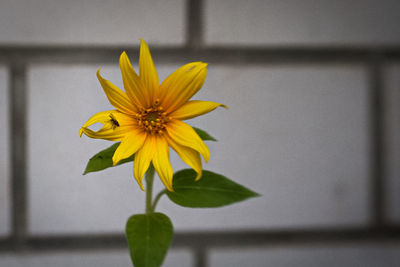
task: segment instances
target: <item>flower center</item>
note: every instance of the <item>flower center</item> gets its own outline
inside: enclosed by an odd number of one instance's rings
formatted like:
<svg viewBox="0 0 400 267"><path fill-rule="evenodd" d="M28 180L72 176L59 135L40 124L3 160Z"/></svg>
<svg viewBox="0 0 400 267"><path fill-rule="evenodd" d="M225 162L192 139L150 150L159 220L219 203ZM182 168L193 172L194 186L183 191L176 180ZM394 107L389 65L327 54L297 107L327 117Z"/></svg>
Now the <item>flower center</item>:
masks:
<svg viewBox="0 0 400 267"><path fill-rule="evenodd" d="M159 102L159 101L156 100L154 105L153 106L153 107L141 110L135 117L137 121L139 126L145 131L151 134L163 134L165 130L166 126L166 124L171 118L166 116L168 115L164 112L164 109L160 106L158 106Z"/></svg>
<svg viewBox="0 0 400 267"><path fill-rule="evenodd" d="M159 117L158 112L152 111L149 113L148 113L146 117L147 121L151 122L149 123L153 122L156 122L158 118Z"/></svg>

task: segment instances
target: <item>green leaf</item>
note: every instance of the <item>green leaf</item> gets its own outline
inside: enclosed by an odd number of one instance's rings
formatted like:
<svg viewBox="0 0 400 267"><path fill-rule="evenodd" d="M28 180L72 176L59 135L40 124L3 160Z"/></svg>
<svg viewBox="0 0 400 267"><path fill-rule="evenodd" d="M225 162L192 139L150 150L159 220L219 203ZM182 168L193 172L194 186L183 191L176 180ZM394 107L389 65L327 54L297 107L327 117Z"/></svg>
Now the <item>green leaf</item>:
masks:
<svg viewBox="0 0 400 267"><path fill-rule="evenodd" d="M173 179L173 184L174 192L167 191L167 195L171 201L181 206L196 208L205 208L218 207L231 204L237 202L242 201L248 198L258 196L258 194L242 186L219 174L204 170L202 177L199 181L195 182L196 172L191 169L185 169L174 174Z"/></svg>
<svg viewBox="0 0 400 267"><path fill-rule="evenodd" d="M169 218L165 215L161 213L151 213L149 214L139 214L131 216L127 222L126 229L126 236L130 250L131 259L135 267L157 267L161 266L170 245L173 235L173 227Z"/></svg>
<svg viewBox="0 0 400 267"><path fill-rule="evenodd" d="M112 158L116 149L119 146L120 142L117 142L111 146L106 149L101 151L93 156L89 161L83 174L87 174L87 173L100 171L113 166ZM119 163L114 166L116 166L129 162L133 161L134 155L130 156L130 157L120 161Z"/></svg>
<svg viewBox="0 0 400 267"><path fill-rule="evenodd" d="M192 127L200 137L202 140L207 141L218 141L215 138L210 135L205 131L196 127Z"/></svg>

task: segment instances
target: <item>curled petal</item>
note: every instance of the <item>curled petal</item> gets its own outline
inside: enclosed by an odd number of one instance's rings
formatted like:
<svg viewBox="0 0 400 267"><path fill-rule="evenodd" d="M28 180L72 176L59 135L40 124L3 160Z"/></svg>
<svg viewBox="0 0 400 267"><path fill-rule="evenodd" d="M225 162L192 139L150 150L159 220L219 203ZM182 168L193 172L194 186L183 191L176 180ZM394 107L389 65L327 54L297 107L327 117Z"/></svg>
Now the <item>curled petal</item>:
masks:
<svg viewBox="0 0 400 267"><path fill-rule="evenodd" d="M126 92L128 96L137 108L140 109L149 105L150 104L150 100L146 91L146 89L141 80L133 68L131 63L125 51L121 54L119 64L120 62L120 66L124 87Z"/></svg>
<svg viewBox="0 0 400 267"><path fill-rule="evenodd" d="M187 164L194 169L197 173L196 181L200 179L202 175L202 164L199 152L196 151L188 147L182 146L175 142L170 138L168 138L168 143L176 152L181 159Z"/></svg>
<svg viewBox="0 0 400 267"><path fill-rule="evenodd" d="M139 60L139 64L140 78L142 82L146 89L146 91L151 102L153 101L153 96L158 95L159 85L159 81L157 71L154 65L152 57L150 53L148 46L145 41L141 39L140 53Z"/></svg>
<svg viewBox="0 0 400 267"><path fill-rule="evenodd" d="M131 129L131 130L124 138L121 143L118 147L114 154L112 159L113 161L113 165L117 164L119 161L129 157L135 153L142 147L144 142L146 138L146 133L137 129Z"/></svg>
<svg viewBox="0 0 400 267"><path fill-rule="evenodd" d="M92 116L82 127L88 127L96 123L109 124L116 121L117 122L119 126L130 126L135 125L135 121L134 120L131 116L127 115L115 110L108 110L110 111L105 111L99 112Z"/></svg>
<svg viewBox="0 0 400 267"><path fill-rule="evenodd" d="M160 86L160 98L162 102L162 106L166 109L166 112L171 112L175 110L181 106L191 98L202 86L206 78L207 70L207 64L202 62L193 62L195 63L190 63L183 66L177 70L165 79Z"/></svg>
<svg viewBox="0 0 400 267"><path fill-rule="evenodd" d="M169 115L175 119L185 120L186 119L190 119L207 113L212 111L218 107L220 106L225 108L227 109L228 107L222 104L210 101L206 101L192 100L194 101L189 101L187 102L179 108Z"/></svg>
<svg viewBox="0 0 400 267"><path fill-rule="evenodd" d="M104 127L98 131L93 131L87 128L82 127L81 129L83 133L85 133L88 137L98 139L103 139L111 141L120 141L123 139L127 132L128 132L132 129L131 128L125 127L119 127L117 131L111 128L108 128Z"/></svg>
<svg viewBox="0 0 400 267"><path fill-rule="evenodd" d="M111 114L115 114L116 112L115 110L111 110L109 111L105 111L99 112L92 116L82 127L88 127L96 123L100 123L105 124L109 122L110 120L110 116ZM82 131L80 129L79 133L80 137L82 135Z"/></svg>
<svg viewBox="0 0 400 267"><path fill-rule="evenodd" d="M172 183L173 171L169 158L169 149L168 144L164 137L156 137L156 143L157 148L154 155L153 160L153 164L155 169L164 185L169 191L173 191Z"/></svg>
<svg viewBox="0 0 400 267"><path fill-rule="evenodd" d="M118 110L124 113L129 114L134 114L134 112L138 110L137 109L132 103L126 93L124 92L116 86L109 81L101 77L100 73L100 69L98 69L97 73L97 77L110 103Z"/></svg>
<svg viewBox="0 0 400 267"><path fill-rule="evenodd" d="M125 135L137 127L135 125L130 117L118 111L113 110L111 111L106 111L100 112L91 117L81 128L79 132L80 137L84 133L89 137L99 139L103 139L113 141L119 141L123 139ZM88 128L88 127L96 123L100 123L104 125L99 131L94 131Z"/></svg>
<svg viewBox="0 0 400 267"><path fill-rule="evenodd" d="M110 116L113 118L114 122L118 123L118 125L122 126L135 125L137 124L136 120L131 116L120 112L113 112Z"/></svg>
<svg viewBox="0 0 400 267"><path fill-rule="evenodd" d="M150 163L154 156L156 149L157 149L156 144L156 140L154 135L147 135L147 136L142 147L136 152L134 162L134 176L142 190L144 190L143 183L142 184L143 177L149 167Z"/></svg>
<svg viewBox="0 0 400 267"><path fill-rule="evenodd" d="M208 162L210 153L208 148L205 144L193 129L192 127L185 123L181 121L177 120L173 120L168 123L167 127L167 131L170 138L175 142L183 146L188 147L197 151L203 156L206 162Z"/></svg>

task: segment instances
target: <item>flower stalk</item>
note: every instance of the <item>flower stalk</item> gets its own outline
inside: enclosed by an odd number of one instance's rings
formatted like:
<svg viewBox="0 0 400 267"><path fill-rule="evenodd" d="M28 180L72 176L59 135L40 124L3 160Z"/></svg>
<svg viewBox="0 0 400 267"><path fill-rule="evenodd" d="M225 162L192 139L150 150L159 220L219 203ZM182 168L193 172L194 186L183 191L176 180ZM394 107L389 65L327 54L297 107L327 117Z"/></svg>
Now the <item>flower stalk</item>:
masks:
<svg viewBox="0 0 400 267"><path fill-rule="evenodd" d="M156 208L158 202L162 196L162 195L167 193L167 190L165 189L161 191L156 195L156 197L154 199L152 206L152 211L154 212Z"/></svg>
<svg viewBox="0 0 400 267"><path fill-rule="evenodd" d="M145 176L146 184L146 207L145 205L146 214L149 214L153 212L152 205L152 195L154 176L154 168L153 164L150 164Z"/></svg>

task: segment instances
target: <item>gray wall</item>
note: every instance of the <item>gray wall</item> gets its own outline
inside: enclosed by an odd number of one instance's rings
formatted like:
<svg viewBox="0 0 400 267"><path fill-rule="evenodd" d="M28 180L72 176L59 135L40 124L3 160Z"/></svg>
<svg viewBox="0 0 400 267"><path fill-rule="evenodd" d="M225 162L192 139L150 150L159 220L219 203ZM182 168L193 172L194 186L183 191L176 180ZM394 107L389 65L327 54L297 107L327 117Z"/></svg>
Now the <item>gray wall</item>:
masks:
<svg viewBox="0 0 400 267"><path fill-rule="evenodd" d="M132 165L128 164L99 173L82 176L87 160L110 143L77 136L80 127L93 113L111 108L95 76L96 70L101 66L103 76L122 88L118 59L119 53L126 49L133 63L137 64L139 38L144 38L155 52L153 58L162 79L184 63L197 60L210 61L207 82L194 99L218 101L230 106L229 110L219 110L187 122L207 130L220 141L209 144L211 159L203 168L221 173L259 192L261 197L221 209L183 209L163 198L158 209L169 215L179 236L166 260L166 266L397 266L400 261L400 177L400 3L396 1L327 1L260 1L186 1L182 0L154 1L98 1L1 0L0 5L0 152L0 266L130 266L129 255L123 244L108 249L107 243L89 245L81 252L79 243L54 250L45 243L52 238L85 235L104 237L110 234L118 241L128 216L144 211L144 195L132 177ZM209 247L193 246L194 236L202 232L214 231L218 234L231 233L230 242L206 242ZM24 123L11 113L15 106L25 112L26 131L19 140ZM187 167L172 153L173 166L176 170ZM26 96L25 103L12 98L14 89ZM25 145L26 153L8 153L20 144ZM25 87L14 80L17 71L21 72ZM34 240L44 240L44 249L35 248ZM263 238L250 241L258 232ZM19 242L16 247L10 246L15 239ZM157 180L156 189L163 186ZM18 251L25 244L26 251Z"/></svg>

